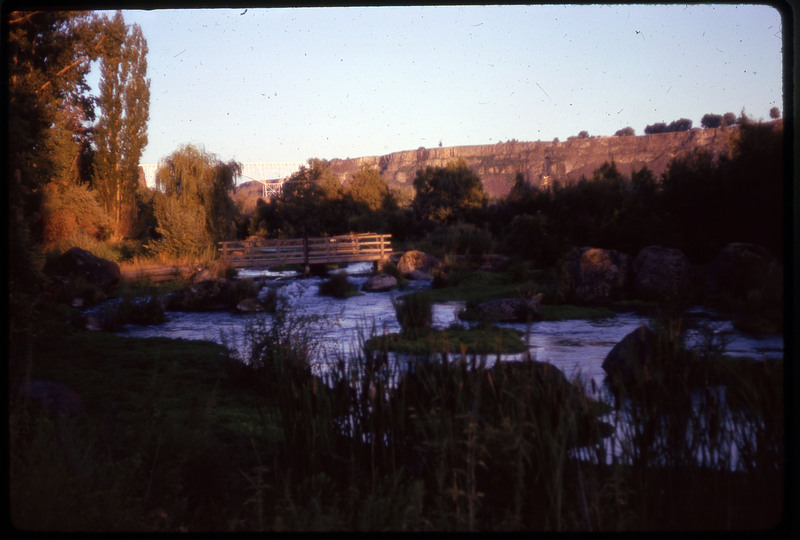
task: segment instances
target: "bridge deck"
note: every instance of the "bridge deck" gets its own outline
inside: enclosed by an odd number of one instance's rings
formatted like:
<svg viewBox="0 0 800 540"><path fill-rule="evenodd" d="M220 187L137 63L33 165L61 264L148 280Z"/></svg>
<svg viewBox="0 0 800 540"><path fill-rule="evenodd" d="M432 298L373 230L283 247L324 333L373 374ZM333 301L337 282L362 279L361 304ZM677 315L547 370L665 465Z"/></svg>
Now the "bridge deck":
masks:
<svg viewBox="0 0 800 540"><path fill-rule="evenodd" d="M269 240L263 239L234 242L219 242L223 261L237 268L265 268L293 264L324 264L328 263L382 261L387 259L391 253L391 235L381 235L368 233L319 238L309 238L307 242L302 239L287 239Z"/></svg>

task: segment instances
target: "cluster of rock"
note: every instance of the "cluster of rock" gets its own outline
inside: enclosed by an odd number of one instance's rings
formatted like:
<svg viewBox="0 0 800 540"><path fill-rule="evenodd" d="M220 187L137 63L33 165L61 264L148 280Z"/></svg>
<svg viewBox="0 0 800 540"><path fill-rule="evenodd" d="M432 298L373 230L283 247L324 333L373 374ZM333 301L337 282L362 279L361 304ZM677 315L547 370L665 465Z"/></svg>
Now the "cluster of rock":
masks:
<svg viewBox="0 0 800 540"><path fill-rule="evenodd" d="M713 300L724 294L744 294L767 272L781 271L781 265L764 248L750 244L732 243L725 246L703 274L696 269L681 250L662 246L645 247L634 257L618 251L591 247L574 248L566 257L567 296L569 301L581 304L604 304L627 298L661 302L693 303L703 297ZM86 307L114 289L120 280L120 271L117 263L99 258L80 248L72 248L46 266L45 270L50 276L49 292L76 307ZM249 295L236 290L234 280L215 277L208 271L196 273L187 287L166 297L163 301L164 309L176 311L203 311L232 309L241 312L267 311L270 304L262 287L256 285ZM492 300L475 307L479 318L505 322L523 322L535 319L541 308L542 299L540 295ZM419 251L408 251L394 261L399 275L410 280L432 280L434 274L442 269L443 263L438 258ZM385 273L376 273L362 286L364 292L386 292L399 286L398 277ZM491 270L507 264L507 258L485 261L486 270ZM89 318L88 327L96 329L103 328L102 324Z"/></svg>
<svg viewBox="0 0 800 540"><path fill-rule="evenodd" d="M662 246L650 246L642 249L634 258L619 251L588 247L574 248L567 257L570 297L572 301L585 304L601 304L632 297L646 301L692 303L702 298L713 299L725 293L735 294L754 286L760 276L771 269L780 269L780 264L765 249L751 244L731 243L724 247L703 274L689 260L681 250Z"/></svg>
<svg viewBox="0 0 800 540"><path fill-rule="evenodd" d="M500 322L525 322L533 320L537 317L541 308L543 294L539 293L532 297L528 298L524 297L495 299L478 304L475 309L479 318L483 320L488 320Z"/></svg>
<svg viewBox="0 0 800 540"><path fill-rule="evenodd" d="M397 271L403 278L411 280L433 280L433 273L440 269L443 265L442 261L431 255L420 251L412 250L406 252L401 256L393 261L396 265ZM399 284L395 276L384 273L378 273L370 278L362 287L362 290L366 292L385 292L396 288Z"/></svg>

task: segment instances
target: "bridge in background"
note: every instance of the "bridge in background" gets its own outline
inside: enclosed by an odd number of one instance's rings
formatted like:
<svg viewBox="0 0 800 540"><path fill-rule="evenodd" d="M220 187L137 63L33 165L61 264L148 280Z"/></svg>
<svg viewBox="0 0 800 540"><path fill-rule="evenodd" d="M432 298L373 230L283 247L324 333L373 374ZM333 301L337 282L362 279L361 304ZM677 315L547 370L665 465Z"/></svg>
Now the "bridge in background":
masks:
<svg viewBox="0 0 800 540"><path fill-rule="evenodd" d="M300 168L305 163L295 162L265 162L263 163L242 163L242 173L236 180L236 184L240 183L242 179L255 180L262 184L263 188L263 196L268 199L281 193L283 186L290 176ZM149 188L155 186L155 178L158 167L158 164L140 164L145 176L146 183Z"/></svg>
<svg viewBox="0 0 800 540"><path fill-rule="evenodd" d="M392 253L391 235L364 233L321 238L271 239L253 238L247 241L227 242L219 242L219 250L224 262L238 268L268 268L274 266L301 264L308 268L310 264L322 264L348 262L363 262L367 261L380 262L387 260Z"/></svg>

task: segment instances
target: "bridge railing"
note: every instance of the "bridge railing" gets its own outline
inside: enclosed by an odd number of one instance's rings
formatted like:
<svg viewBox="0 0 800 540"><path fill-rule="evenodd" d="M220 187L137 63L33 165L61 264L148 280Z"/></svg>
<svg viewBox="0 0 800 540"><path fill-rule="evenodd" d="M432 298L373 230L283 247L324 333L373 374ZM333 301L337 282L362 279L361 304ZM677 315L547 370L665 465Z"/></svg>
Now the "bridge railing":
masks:
<svg viewBox="0 0 800 540"><path fill-rule="evenodd" d="M264 239L230 242L220 242L220 251L223 261L236 267L265 267L294 264L319 264L345 262L384 261L391 255L391 235L364 233L321 238L297 239Z"/></svg>

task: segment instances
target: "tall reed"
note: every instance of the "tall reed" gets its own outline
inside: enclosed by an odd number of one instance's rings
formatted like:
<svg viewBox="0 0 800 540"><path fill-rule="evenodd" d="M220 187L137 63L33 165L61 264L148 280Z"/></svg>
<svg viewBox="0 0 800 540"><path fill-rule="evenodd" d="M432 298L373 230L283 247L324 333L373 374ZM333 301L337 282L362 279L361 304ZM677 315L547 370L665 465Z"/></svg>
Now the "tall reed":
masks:
<svg viewBox="0 0 800 540"><path fill-rule="evenodd" d="M361 349L348 357L324 358L314 365L300 323L279 315L259 347L253 349L267 378L280 414L284 437L275 468L272 515L288 510L292 528L334 527L347 529L438 530L604 530L663 527L672 519L688 525L698 518L687 501L698 503L711 494L717 498L702 523L733 527L737 518L723 519L724 509L739 508L744 500L738 474L754 479L760 495L779 485L778 475L783 471L781 396L773 391L781 378L780 367L767 364L750 374L722 362L717 353L686 349L684 326L678 319L653 323L656 334L654 355L634 383L612 393L610 387L589 390L580 379L570 381L556 367L528 358L520 362L495 361L489 368L489 356L445 354L449 347L431 348L430 354L400 359L386 350L362 347L376 329L360 332ZM725 381L723 385L708 387L708 381Z"/></svg>

